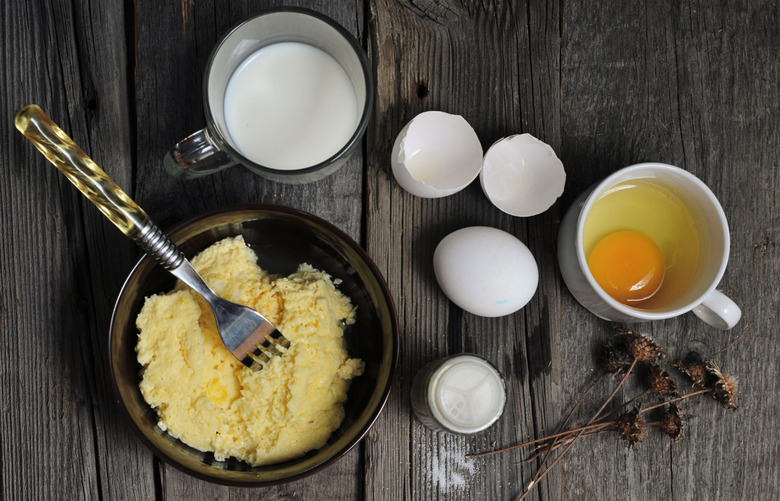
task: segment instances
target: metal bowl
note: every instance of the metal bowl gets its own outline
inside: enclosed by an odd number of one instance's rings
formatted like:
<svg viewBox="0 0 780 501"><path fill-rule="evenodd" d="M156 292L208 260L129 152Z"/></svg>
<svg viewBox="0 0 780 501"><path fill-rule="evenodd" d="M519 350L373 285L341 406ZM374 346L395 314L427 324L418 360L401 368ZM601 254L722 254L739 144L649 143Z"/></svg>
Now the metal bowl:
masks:
<svg viewBox="0 0 780 501"><path fill-rule="evenodd" d="M117 402L126 412L132 425L155 454L170 464L196 477L223 484L241 486L268 486L299 479L326 467L345 454L362 439L377 418L387 400L397 361L399 340L395 308L384 279L366 253L345 233L327 221L298 210L273 205L254 204L218 209L190 219L171 230L169 236L189 258L222 238L241 235L258 256L258 264L270 273L287 275L295 271L299 264L306 262L340 280L339 290L350 298L356 309L356 322L345 330L346 347L350 357L360 357L365 363L365 373L352 381L345 407L345 419L323 447L296 459L272 465L255 467L233 458L218 462L211 453L197 451L158 428L156 412L144 401L139 389L141 367L136 358L137 330L135 320L147 296L167 292L173 288L174 278L148 257L141 258L131 272L121 290L115 306L110 327L109 352L110 370Z"/></svg>

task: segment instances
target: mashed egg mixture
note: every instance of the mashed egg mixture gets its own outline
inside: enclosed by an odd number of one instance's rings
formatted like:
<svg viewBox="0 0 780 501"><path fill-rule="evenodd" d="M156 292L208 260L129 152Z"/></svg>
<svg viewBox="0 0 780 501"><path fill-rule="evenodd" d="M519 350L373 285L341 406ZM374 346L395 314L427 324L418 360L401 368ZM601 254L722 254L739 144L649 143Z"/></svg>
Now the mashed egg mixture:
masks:
<svg viewBox="0 0 780 501"><path fill-rule="evenodd" d="M270 464L294 458L324 445L330 435L340 424L344 416L343 406L351 379L363 373L363 361L349 358L343 344L344 326L354 322L354 309L348 299L336 289L329 275L304 264L292 275L282 278L268 274L256 264L256 256L240 236L217 242L194 258L191 263L216 293L232 301L250 306L264 314L292 342L287 352L256 372L244 367L227 349L220 339L209 305L180 282L171 293L148 297L137 319L139 337L136 349L139 363L144 367L140 388L145 400L158 414L160 427L176 438L200 451L212 451L218 461L233 456L254 465Z"/></svg>

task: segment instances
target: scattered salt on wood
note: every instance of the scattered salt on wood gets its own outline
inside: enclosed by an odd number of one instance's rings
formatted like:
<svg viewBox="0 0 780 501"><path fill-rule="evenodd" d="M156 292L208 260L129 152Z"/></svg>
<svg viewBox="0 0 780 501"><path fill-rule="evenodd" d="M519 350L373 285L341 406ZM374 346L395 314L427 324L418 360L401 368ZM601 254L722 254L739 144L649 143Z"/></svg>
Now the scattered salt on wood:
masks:
<svg viewBox="0 0 780 501"><path fill-rule="evenodd" d="M476 467L473 461L465 458L464 454L459 452L455 452L443 448L431 451L428 456L428 465L427 472L428 480L443 493L446 493L453 489L457 490L462 489L466 486L467 480L476 472Z"/></svg>

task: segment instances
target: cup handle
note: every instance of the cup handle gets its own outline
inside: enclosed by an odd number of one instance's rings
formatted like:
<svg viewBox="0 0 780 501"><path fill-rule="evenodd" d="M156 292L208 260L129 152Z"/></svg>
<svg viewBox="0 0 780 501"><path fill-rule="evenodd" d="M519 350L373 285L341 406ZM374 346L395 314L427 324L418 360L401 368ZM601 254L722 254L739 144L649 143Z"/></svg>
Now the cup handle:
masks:
<svg viewBox="0 0 780 501"><path fill-rule="evenodd" d="M164 166L169 175L179 178L189 179L211 174L237 164L227 153L220 149L216 142L212 139L207 129L205 128L192 134L176 144L164 157Z"/></svg>
<svg viewBox="0 0 780 501"><path fill-rule="evenodd" d="M703 302L692 310L696 316L708 324L718 329L727 330L735 326L741 317L741 310L737 304L724 294L718 290L714 290Z"/></svg>

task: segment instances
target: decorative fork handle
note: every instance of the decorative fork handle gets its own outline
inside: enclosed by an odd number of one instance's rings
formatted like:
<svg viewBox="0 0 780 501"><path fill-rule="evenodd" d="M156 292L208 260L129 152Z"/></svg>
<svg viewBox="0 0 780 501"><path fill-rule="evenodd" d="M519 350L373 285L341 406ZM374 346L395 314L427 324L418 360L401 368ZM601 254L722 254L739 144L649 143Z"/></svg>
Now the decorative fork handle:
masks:
<svg viewBox="0 0 780 501"><path fill-rule="evenodd" d="M14 121L16 128L58 169L121 231L136 242L146 253L152 256L168 270L174 270L180 266L185 259L183 254L151 220L147 214L58 126L37 105L31 104L21 109L16 115Z"/></svg>

